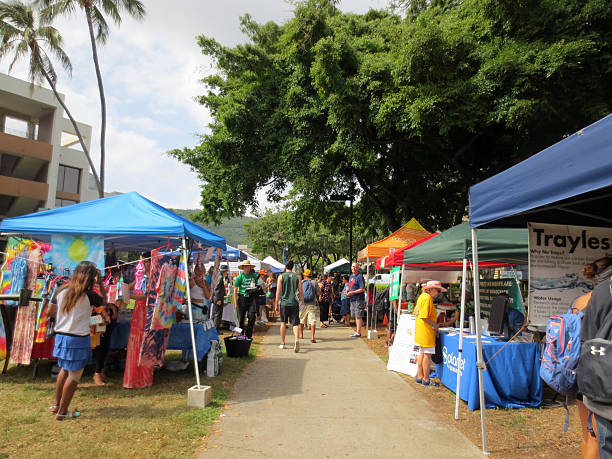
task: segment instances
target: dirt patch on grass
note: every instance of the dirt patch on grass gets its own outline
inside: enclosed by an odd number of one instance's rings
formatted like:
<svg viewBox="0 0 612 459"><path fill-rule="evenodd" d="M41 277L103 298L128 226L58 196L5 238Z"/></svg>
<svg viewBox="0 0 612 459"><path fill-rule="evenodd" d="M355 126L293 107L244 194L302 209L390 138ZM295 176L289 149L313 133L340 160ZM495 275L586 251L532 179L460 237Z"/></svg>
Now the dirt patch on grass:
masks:
<svg viewBox="0 0 612 459"><path fill-rule="evenodd" d="M565 418L565 411L563 407L513 410L500 409L486 410L487 443L491 458L500 459L514 459L518 457L573 458L580 457L581 426L576 407L573 403L570 407L570 427L567 433L562 432ZM458 421L454 421L455 393L442 386L438 388L427 388L415 383L412 377L398 373L404 379L424 398L429 402L438 413L454 425L477 446L481 448L481 432L480 411L469 411L466 403L461 400ZM389 354L385 345L387 328L378 327L379 338L375 340L365 340L369 347L386 362ZM549 394L545 390L545 400Z"/></svg>

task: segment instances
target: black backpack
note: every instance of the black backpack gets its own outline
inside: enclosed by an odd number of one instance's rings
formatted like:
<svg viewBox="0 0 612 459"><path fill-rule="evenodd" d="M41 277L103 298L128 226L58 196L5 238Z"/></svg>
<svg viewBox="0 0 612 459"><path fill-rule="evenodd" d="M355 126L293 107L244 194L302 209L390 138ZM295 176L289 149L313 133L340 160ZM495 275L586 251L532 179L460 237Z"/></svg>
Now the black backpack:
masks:
<svg viewBox="0 0 612 459"><path fill-rule="evenodd" d="M594 338L584 342L581 349L580 358L577 371L578 379L578 385L580 392L594 402L602 404L612 405L612 313L608 313L607 319ZM612 299L612 277L609 282L611 301Z"/></svg>
<svg viewBox="0 0 612 459"><path fill-rule="evenodd" d="M374 305L376 309L376 311L381 312L388 311L390 306L389 295L389 288L386 288L376 293L374 301Z"/></svg>

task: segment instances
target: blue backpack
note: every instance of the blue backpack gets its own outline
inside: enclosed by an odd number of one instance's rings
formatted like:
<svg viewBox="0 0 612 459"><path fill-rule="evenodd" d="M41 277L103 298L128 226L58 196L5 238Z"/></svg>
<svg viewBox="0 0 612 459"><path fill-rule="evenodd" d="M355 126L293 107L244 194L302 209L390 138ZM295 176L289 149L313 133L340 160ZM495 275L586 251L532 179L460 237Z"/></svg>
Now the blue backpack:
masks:
<svg viewBox="0 0 612 459"><path fill-rule="evenodd" d="M574 396L578 393L577 370L581 348L580 331L583 312L572 313L573 307L566 314L551 317L548 321L546 329L546 335L540 370L540 375L544 382L557 392L566 396L565 406L566 410L565 431L569 428L569 411L567 407L568 396Z"/></svg>
<svg viewBox="0 0 612 459"><path fill-rule="evenodd" d="M311 279L303 279L302 284L303 293L304 297L304 301L305 303L312 302L314 299L314 293Z"/></svg>
<svg viewBox="0 0 612 459"><path fill-rule="evenodd" d="M578 393L577 376L577 369L581 347L580 333L583 311L573 314L571 308L566 314L551 317L548 321L546 329L545 347L543 352L540 373L541 378L553 389L560 394L574 396Z"/></svg>

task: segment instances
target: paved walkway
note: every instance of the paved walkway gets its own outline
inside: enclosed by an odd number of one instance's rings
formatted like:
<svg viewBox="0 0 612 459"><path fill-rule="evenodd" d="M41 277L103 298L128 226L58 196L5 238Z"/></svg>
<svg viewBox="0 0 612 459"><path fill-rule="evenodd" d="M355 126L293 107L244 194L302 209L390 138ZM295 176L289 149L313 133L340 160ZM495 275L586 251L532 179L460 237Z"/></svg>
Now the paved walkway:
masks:
<svg viewBox="0 0 612 459"><path fill-rule="evenodd" d="M273 326L263 342L263 355L248 367L237 384L223 416L213 429L201 458L277 458L397 457L410 458L470 458L483 457L478 449L454 427L445 421L397 374L387 371L384 362L360 339L348 339L350 329L339 326L317 330L317 343L312 345L308 339L302 341L301 353L295 354L292 349L279 350L279 327ZM287 338L287 344L293 343L292 332Z"/></svg>

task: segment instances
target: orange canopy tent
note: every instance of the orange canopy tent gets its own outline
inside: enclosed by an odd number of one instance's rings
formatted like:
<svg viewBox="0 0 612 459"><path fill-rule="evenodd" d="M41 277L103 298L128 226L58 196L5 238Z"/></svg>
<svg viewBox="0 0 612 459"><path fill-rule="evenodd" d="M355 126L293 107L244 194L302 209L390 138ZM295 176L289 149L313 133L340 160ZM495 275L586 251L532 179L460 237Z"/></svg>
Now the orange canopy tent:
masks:
<svg viewBox="0 0 612 459"><path fill-rule="evenodd" d="M378 241L372 243L368 245L363 249L358 252L358 261L364 261L377 259L388 255L392 252L422 239L431 234L424 229L420 223L414 217L410 221L390 235Z"/></svg>

